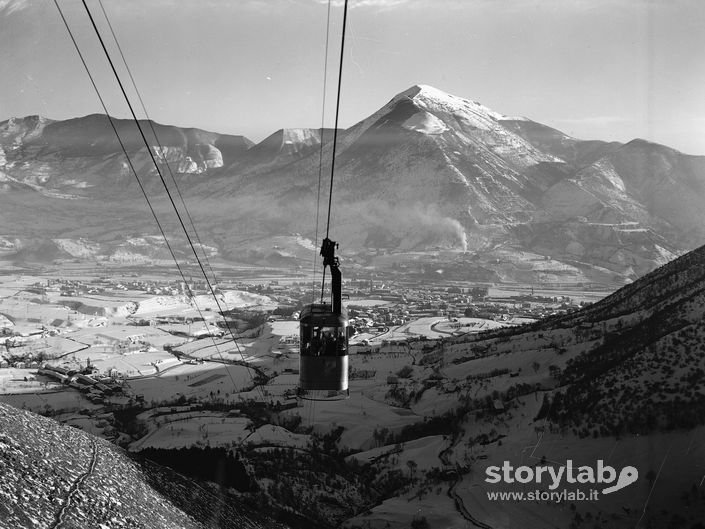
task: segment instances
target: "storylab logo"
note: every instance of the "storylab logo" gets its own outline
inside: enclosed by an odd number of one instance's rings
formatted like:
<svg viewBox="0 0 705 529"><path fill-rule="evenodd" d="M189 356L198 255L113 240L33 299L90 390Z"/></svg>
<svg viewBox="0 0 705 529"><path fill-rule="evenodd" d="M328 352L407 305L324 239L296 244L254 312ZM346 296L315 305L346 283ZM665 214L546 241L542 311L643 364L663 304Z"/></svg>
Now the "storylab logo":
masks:
<svg viewBox="0 0 705 529"><path fill-rule="evenodd" d="M533 467L524 465L515 467L508 461L504 461L502 466L491 466L486 468L485 482L491 484L537 484L536 490L511 492L487 491L490 500L567 501L593 501L599 499L599 494L610 494L634 483L638 478L638 470L632 466L625 466L618 472L614 467L604 464L604 460L598 460L595 467L583 465L575 468L572 460L567 460L566 464L561 466L542 465ZM565 486L574 484L590 486L589 490L578 488L569 489Z"/></svg>

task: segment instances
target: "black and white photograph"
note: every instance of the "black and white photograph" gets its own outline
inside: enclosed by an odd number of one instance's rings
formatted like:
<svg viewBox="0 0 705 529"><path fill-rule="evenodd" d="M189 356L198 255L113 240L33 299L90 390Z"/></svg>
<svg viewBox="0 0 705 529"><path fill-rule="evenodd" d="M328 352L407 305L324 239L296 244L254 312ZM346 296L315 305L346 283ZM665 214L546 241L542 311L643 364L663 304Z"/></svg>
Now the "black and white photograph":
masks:
<svg viewBox="0 0 705 529"><path fill-rule="evenodd" d="M0 529L705 529L705 2L698 0L0 0Z"/></svg>

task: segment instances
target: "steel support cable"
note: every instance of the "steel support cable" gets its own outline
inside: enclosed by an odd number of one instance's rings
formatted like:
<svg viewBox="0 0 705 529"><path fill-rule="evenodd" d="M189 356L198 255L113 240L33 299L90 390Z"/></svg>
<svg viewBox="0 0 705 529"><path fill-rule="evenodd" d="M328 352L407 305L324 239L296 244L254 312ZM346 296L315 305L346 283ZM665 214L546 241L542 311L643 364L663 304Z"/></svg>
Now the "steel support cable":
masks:
<svg viewBox="0 0 705 529"><path fill-rule="evenodd" d="M111 116L109 114L107 107L87 64L60 6L57 0L53 0L55 5L65 26L76 51L81 61L86 72L114 133L130 168L147 203L150 211L155 221L181 277L189 290L189 294L192 294L185 277L185 275L181 267L160 221L136 170ZM194 303L200 317L205 321L205 319L198 305ZM215 349L219 352L215 339L211 336Z"/></svg>
<svg viewBox="0 0 705 529"><path fill-rule="evenodd" d="M329 44L330 24L331 0L328 0L326 28L325 47L323 84L321 120L319 159L318 184L316 206L315 239L316 245L318 240L318 233L320 214L320 201L323 167L324 144L323 140L325 121L325 112L327 85L327 73ZM315 299L315 295L317 252L315 247L314 249L312 298L312 304ZM323 272L325 275L325 266ZM322 291L321 298L324 295Z"/></svg>
<svg viewBox="0 0 705 529"><path fill-rule="evenodd" d="M327 86L328 53L329 49L331 1L329 0L327 11L325 46L323 87L320 137L319 162L318 183L316 209L315 240L317 243L320 214L320 201L323 166L324 143L323 140L325 121L325 111ZM315 398L311 403L308 414L308 422L310 427L313 427L315 420ZM315 299L315 286L316 254L314 249L312 301ZM325 277L325 265L322 273L321 296L321 303L323 300Z"/></svg>
<svg viewBox="0 0 705 529"><path fill-rule="evenodd" d="M127 152L127 150L119 134L112 118L109 114L107 107L103 99L87 64L64 15L57 1L53 0L56 6L69 35L97 96L120 146L123 153L153 216L177 269L191 296L193 295L181 267L160 221L135 168ZM205 321L202 312L196 303L193 303L201 318ZM211 336L214 346L219 353L218 347L212 335Z"/></svg>
<svg viewBox="0 0 705 529"><path fill-rule="evenodd" d="M223 309L219 301L212 285L206 273L202 262L180 214L153 153L148 142L124 87L93 16L85 0L81 1L89 18L118 84L145 146L176 215L188 242L220 313L223 314ZM261 388L255 384L250 368L244 360L244 356L240 348L236 338L228 321L225 319L226 327L247 370L253 384L259 391L263 399L264 397ZM225 369L231 377L229 370Z"/></svg>
<svg viewBox="0 0 705 529"><path fill-rule="evenodd" d="M347 18L348 0L345 0L344 6L342 32L338 80L336 104L334 132L332 151L330 183L328 207L327 225L326 230L326 239L329 235L330 221L332 205L333 187L334 178L335 160L337 143L338 127L339 113L341 94L343 66L345 43L346 26Z"/></svg>
<svg viewBox="0 0 705 529"><path fill-rule="evenodd" d="M335 118L331 163L331 169L326 232L326 239L329 239L330 220L331 214L333 185L335 162L337 138L340 101L345 41L345 35L347 16L348 0L345 0L343 18L340 58L338 78ZM315 399L311 403L310 420L310 424L312 428L315 421ZM326 266L324 264L321 287L321 302L323 299L325 284ZM322 169L323 145L321 141L320 161L319 168L319 198L320 196L320 172ZM326 43L326 67L327 69L328 47L328 38L329 30L327 26ZM328 26L330 19L330 1L329 5ZM318 226L318 210L317 212L317 228ZM324 92L325 90L325 81L324 83Z"/></svg>
<svg viewBox="0 0 705 529"><path fill-rule="evenodd" d="M345 0L343 15L343 20L341 36L341 44L337 91L336 104L332 151L330 180L327 217L326 234L326 239L329 239L330 222L332 207L332 203L334 176L338 131L339 113L341 94L344 53L345 47L345 39L347 18L348 0ZM321 298L323 298L325 279L325 266L324 266L321 290Z"/></svg>
<svg viewBox="0 0 705 529"><path fill-rule="evenodd" d="M194 234L203 254L204 259L214 281L217 283L217 278L211 266L206 252L192 217L187 207L182 194L167 158L164 147L160 141L154 126L130 68L127 62L120 44L103 4L102 0L98 0L100 7L129 77L156 142L159 150L160 155L167 169L189 222Z"/></svg>
<svg viewBox="0 0 705 529"><path fill-rule="evenodd" d="M159 148L159 153L167 169L174 187L188 219L191 228L196 238L198 245L201 249L205 262L215 283L217 284L217 277L211 265L196 226L186 204L173 172L167 158L164 147L160 140L135 80L113 27L109 17L104 7L102 0L98 0L102 12L114 41L146 118L152 133ZM216 351L223 362L224 360L222 354L213 340ZM224 302L226 310L230 308ZM235 383L231 376L231 381L235 387ZM189 286L189 293L192 293Z"/></svg>

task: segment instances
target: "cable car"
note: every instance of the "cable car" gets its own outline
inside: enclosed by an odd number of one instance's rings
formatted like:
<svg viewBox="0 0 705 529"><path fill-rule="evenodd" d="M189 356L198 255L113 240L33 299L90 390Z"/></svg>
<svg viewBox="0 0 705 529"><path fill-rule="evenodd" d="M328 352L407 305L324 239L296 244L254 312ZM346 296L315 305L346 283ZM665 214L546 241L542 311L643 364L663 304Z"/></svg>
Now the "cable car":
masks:
<svg viewBox="0 0 705 529"><path fill-rule="evenodd" d="M332 303L315 303L305 306L300 314L300 377L299 394L302 398L312 400L336 400L349 397L348 380L348 344L349 330L347 312L342 303L342 276L335 250L338 244L326 237L323 241L320 254L323 258L323 268L329 267L331 272L331 293Z"/></svg>

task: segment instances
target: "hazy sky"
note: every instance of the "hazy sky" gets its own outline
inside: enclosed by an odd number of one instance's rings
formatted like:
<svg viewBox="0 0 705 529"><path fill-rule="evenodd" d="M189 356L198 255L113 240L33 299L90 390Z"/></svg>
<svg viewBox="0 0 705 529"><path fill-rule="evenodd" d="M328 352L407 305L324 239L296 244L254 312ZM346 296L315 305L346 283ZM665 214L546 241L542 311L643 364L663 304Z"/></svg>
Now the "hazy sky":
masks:
<svg viewBox="0 0 705 529"><path fill-rule="evenodd" d="M628 141L638 136L694 154L705 154L705 0L350 0L340 121L345 128L369 115L398 93L415 84L429 84L453 94L477 101L503 114L522 115L580 138ZM281 127L320 127L322 111L327 0L102 0L151 115L158 122L244 135L257 142ZM0 119L35 114L61 119L102 111L52 0L0 0ZM59 0L114 115L128 116L80 0ZM343 2L333 1L325 124L332 127ZM89 6L109 37L97 0L88 0Z"/></svg>

